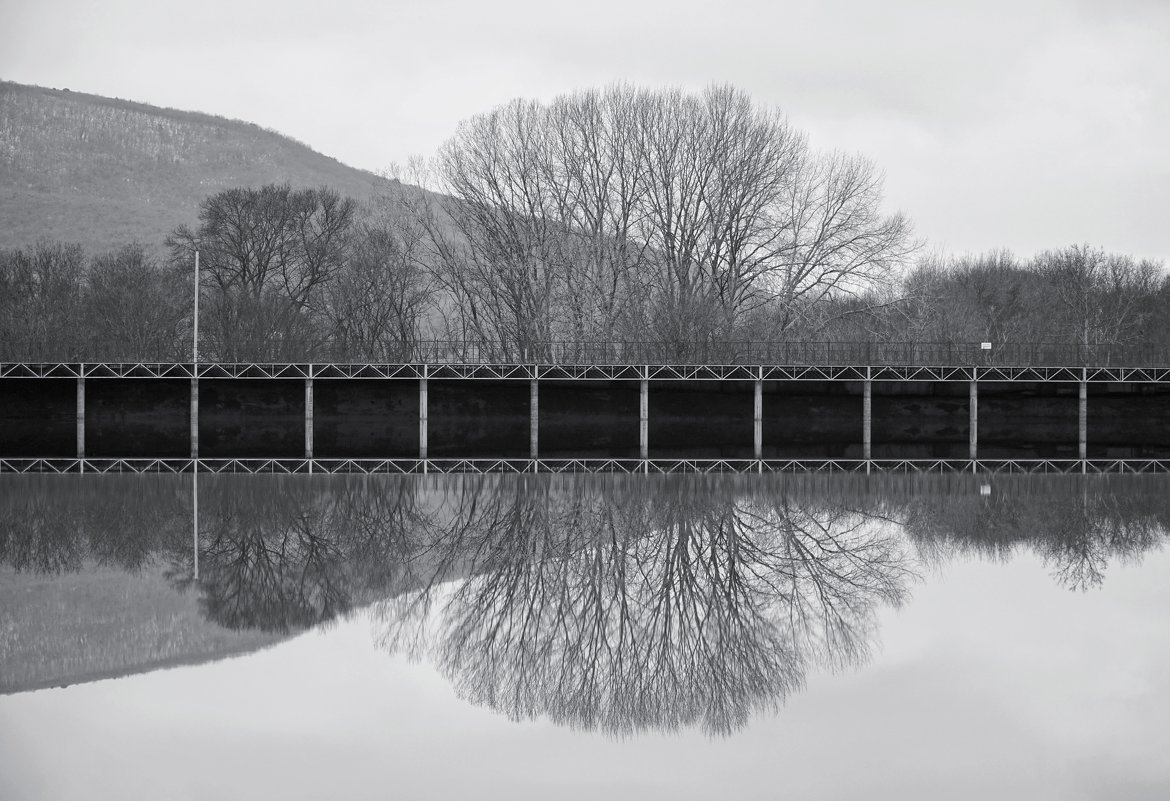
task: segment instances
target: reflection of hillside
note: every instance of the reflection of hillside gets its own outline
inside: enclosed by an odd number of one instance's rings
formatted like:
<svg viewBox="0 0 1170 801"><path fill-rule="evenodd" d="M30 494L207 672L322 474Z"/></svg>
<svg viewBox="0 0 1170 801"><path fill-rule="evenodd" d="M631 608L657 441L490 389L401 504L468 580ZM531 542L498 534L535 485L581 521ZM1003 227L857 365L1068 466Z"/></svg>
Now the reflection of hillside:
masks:
<svg viewBox="0 0 1170 801"><path fill-rule="evenodd" d="M14 574L9 568L0 568L0 629L3 633L3 645L0 649L0 694L119 677L163 668L202 663L253 652L285 640L284 636L257 631L229 631L205 619L192 595L176 593L157 564L135 573L88 564L83 571L62 575Z"/></svg>
<svg viewBox="0 0 1170 801"><path fill-rule="evenodd" d="M193 594L175 591L173 562L191 559L190 482L176 477L127 476L89 477L4 476L0 482L0 628L5 634L0 656L0 692L15 692L127 675L167 667L212 661L253 651L281 641L286 637L258 631L229 631L206 618Z"/></svg>

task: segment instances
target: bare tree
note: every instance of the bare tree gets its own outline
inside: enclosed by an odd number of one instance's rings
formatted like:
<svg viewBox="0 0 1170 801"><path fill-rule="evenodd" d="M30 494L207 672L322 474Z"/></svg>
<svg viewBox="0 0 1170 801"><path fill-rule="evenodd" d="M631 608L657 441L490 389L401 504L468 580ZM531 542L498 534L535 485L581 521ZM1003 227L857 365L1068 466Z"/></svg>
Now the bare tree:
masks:
<svg viewBox="0 0 1170 801"><path fill-rule="evenodd" d="M1134 340L1150 312L1149 300L1153 297L1161 271L1159 265L1149 261L1138 261L1127 255L1111 254L1088 245L1074 245L1064 249L1044 252L1034 259L1033 268L1046 282L1063 314L1063 338L1067 341L1075 341L1087 348L1098 345L1124 344Z"/></svg>
<svg viewBox="0 0 1170 801"><path fill-rule="evenodd" d="M557 335L573 341L614 339L616 322L628 313L633 294L631 290L646 264L647 245L636 236L642 213L639 205L644 186L642 173L637 167L637 154L633 123L637 107L637 94L628 87L616 86L604 93L594 90L556 98L547 112L552 133L551 157L543 166L552 181L563 188L555 196L555 212L567 235L566 252L567 270L554 303L562 310Z"/></svg>
<svg viewBox="0 0 1170 801"><path fill-rule="evenodd" d="M83 357L86 351L86 336L81 323L85 283L86 266L84 253L79 245L42 240L28 250L0 251L0 336L9 343L23 343L14 355L17 359L38 358L69 359Z"/></svg>
<svg viewBox="0 0 1170 801"><path fill-rule="evenodd" d="M918 246L911 239L911 225L901 214L885 215L880 211L883 177L868 160L834 153L828 156L806 155L789 185L782 246L777 249L773 272L779 312L776 319L782 333L794 327L823 301L846 295L854 295L891 278L895 267L903 263Z"/></svg>
<svg viewBox="0 0 1170 801"><path fill-rule="evenodd" d="M558 97L548 105L522 99L464 122L433 163L434 187L449 199L419 194L431 260L458 313L458 330L517 355L548 339L606 339L615 335L679 343L732 337L749 311L770 305L782 331L796 325L809 305L852 292L884 277L913 249L905 218L880 214L881 176L862 159L816 156L777 110L757 106L744 92L717 85L696 96L677 90L639 90L621 85Z"/></svg>
<svg viewBox="0 0 1170 801"><path fill-rule="evenodd" d="M382 198L379 212L358 225L346 264L324 289L321 312L329 321L331 349L349 359L360 358L376 361L405 361L416 355L417 346L432 308L437 288L433 274L422 261L420 240L421 230L403 210L396 195Z"/></svg>
<svg viewBox="0 0 1170 801"><path fill-rule="evenodd" d="M171 268L162 267L146 256L143 246L135 243L96 257L91 261L85 302L89 336L95 340L95 349L104 359L149 358L160 360L179 360L186 357L189 349L190 286L186 276Z"/></svg>
<svg viewBox="0 0 1170 801"><path fill-rule="evenodd" d="M295 190L286 184L249 188L233 188L208 197L200 204L200 227L194 231L184 225L175 229L167 241L174 261L189 266L195 249L200 250L202 266L213 285L222 291L238 290L257 298L272 290L282 293L295 305L305 306L312 291L344 266L356 211L356 202L328 188Z"/></svg>
<svg viewBox="0 0 1170 801"><path fill-rule="evenodd" d="M340 272L348 261L357 207L355 202L328 188L293 190L288 184L229 189L206 198L200 205L198 230L180 225L167 239L172 265L189 270L196 250L200 251L203 285L213 290L208 302L207 354L222 359L311 359L325 337L310 312L320 288Z"/></svg>

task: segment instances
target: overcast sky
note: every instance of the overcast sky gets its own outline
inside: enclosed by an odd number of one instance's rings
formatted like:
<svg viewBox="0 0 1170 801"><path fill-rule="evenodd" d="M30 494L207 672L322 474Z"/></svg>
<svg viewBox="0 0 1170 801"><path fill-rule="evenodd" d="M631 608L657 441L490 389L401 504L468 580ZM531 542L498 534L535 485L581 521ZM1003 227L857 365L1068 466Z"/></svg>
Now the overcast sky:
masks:
<svg viewBox="0 0 1170 801"><path fill-rule="evenodd" d="M736 84L764 103L780 106L817 147L864 153L886 172L888 206L906 212L931 248L957 253L1006 246L1023 253L1082 242L1170 262L1170 0L799 0L696 2L689 0L596 0L563 5L547 0L433 0L429 2L204 0L180 6L161 0L0 0L0 78L240 118L278 130L350 165L379 171L414 154L430 155L462 119L519 96L549 99L560 93L615 81L700 88L713 81Z"/></svg>

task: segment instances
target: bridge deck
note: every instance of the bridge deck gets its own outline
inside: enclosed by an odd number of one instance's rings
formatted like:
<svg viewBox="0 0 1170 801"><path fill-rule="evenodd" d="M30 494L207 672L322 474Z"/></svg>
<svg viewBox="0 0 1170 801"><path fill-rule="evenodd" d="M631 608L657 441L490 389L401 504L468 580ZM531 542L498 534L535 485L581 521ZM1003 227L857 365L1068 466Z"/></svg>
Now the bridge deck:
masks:
<svg viewBox="0 0 1170 801"><path fill-rule="evenodd" d="M728 474L825 472L830 473L884 473L1071 474L1170 473L1170 459L868 459L426 459L8 459L0 459L0 473L194 473L301 474L406 474L577 473L664 474L673 473Z"/></svg>
<svg viewBox="0 0 1170 801"><path fill-rule="evenodd" d="M283 378L364 379L597 380L673 380L860 381L1017 381L1170 382L1170 366L1079 366L971 365L765 364L539 364L429 363L296 363L46 362L0 362L0 378L210 378L267 379Z"/></svg>

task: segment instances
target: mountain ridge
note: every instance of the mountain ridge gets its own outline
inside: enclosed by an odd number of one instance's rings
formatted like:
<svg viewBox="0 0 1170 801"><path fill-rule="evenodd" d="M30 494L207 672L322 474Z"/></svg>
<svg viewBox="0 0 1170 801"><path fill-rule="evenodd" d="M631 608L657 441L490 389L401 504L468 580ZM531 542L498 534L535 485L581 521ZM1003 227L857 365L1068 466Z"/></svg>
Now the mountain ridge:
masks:
<svg viewBox="0 0 1170 801"><path fill-rule="evenodd" d="M286 182L296 187L328 186L363 203L392 189L394 182L370 172L351 167L292 138L250 122L93 94L0 81L0 248L27 248L42 238L79 243L89 252L101 252L135 240L160 255L167 232L181 224L195 225L200 200L230 187Z"/></svg>

